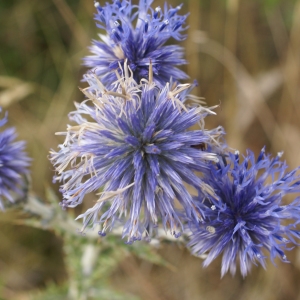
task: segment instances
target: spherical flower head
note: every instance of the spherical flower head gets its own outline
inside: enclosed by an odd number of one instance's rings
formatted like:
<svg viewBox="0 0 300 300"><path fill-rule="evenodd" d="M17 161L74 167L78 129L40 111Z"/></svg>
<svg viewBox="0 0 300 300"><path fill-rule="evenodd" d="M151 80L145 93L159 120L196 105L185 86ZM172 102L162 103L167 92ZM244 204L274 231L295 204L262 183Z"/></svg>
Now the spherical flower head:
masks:
<svg viewBox="0 0 300 300"><path fill-rule="evenodd" d="M153 0L140 0L139 5L132 5L130 0L115 1L102 7L99 2L95 2L95 6L97 10L95 17L98 27L106 31L106 35L99 34L101 41L94 41L90 49L93 55L88 56L84 59L85 65L92 69L101 79L102 83L106 86L108 86L117 80L115 73L116 69L127 60L137 82L144 78L148 78L149 63L153 63L154 80L157 85L164 86L172 77L175 81L188 78L187 75L175 66L187 63L183 58L183 49L176 45L164 45L171 38L178 40L182 40L186 37L181 34L186 17L177 15L181 7L170 8L165 4L164 11L159 7L152 9L150 6Z"/></svg>
<svg viewBox="0 0 300 300"><path fill-rule="evenodd" d="M0 132L0 209L4 211L4 200L8 200L9 202L14 203L16 196L24 197L25 179L24 175L28 174L29 159L24 151L25 146L25 142L21 141L15 142L16 134L14 128L8 128ZM0 120L0 128L7 123L7 113L4 118ZM1 113L1 107L0 110Z"/></svg>
<svg viewBox="0 0 300 300"><path fill-rule="evenodd" d="M298 222L300 209L299 198L287 205L283 205L283 198L286 194L299 192L299 175L296 175L297 169L287 173L285 172L287 167L285 163L280 161L281 153L273 159L262 150L257 160L255 160L253 153L249 150L242 163L239 162L239 154L229 154L229 158L221 160L212 168L210 176L206 177L204 181L213 187L219 199L216 199L199 193L198 203L205 216L205 221L191 224L192 233L189 245L194 255L208 255L204 261L204 266L208 266L217 256L223 254L221 273L222 277L228 270L235 275L238 260L239 261L241 274L245 277L252 265L258 263L265 267L265 258L264 253L269 253L273 264L275 257L279 257L282 261L287 261L284 251L289 250L287 243L296 243L295 237L300 238L300 232L295 229Z"/></svg>
<svg viewBox="0 0 300 300"><path fill-rule="evenodd" d="M185 102L189 89L188 85L171 86L167 83L163 89L157 87L154 82L143 81L139 86L126 70L125 77L119 79L115 90L109 92L95 76L89 81L92 86L83 91L89 99L80 104L76 104L77 111L71 113L69 118L78 124L67 129L65 141L58 152L52 151L51 160L57 171L54 180L62 182L61 189L64 199L61 204L64 208L76 206L82 202L86 194L96 192L100 195L94 206L78 217L83 219L83 230L89 225L100 225L99 235L105 235L106 230L111 230L116 222L123 225L123 237L127 237L128 243L145 238L150 238L160 221L165 229L177 238L182 230L181 213L197 219L199 215L193 204L193 200L184 183L204 189L206 194L213 192L193 171L203 172L208 169L208 161L218 161L215 154L199 150L192 146L205 143L209 144L222 133L222 129L186 131L186 130L212 112L208 109L198 105L186 106Z"/></svg>

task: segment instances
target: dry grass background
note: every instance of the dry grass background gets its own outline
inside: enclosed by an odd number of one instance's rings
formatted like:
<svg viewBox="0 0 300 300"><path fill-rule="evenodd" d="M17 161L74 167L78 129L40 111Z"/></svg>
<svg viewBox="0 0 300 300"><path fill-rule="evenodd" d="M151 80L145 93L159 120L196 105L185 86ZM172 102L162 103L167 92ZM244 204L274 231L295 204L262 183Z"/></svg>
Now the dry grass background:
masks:
<svg viewBox="0 0 300 300"><path fill-rule="evenodd" d="M186 57L190 64L184 67L192 81L195 77L200 84L194 93L205 98L209 106L221 103L216 116L207 119L207 127L223 125L227 133L227 141L230 146L243 152L250 147L256 154L265 144L268 151L274 153L284 150L284 157L292 169L300 164L300 120L300 1L294 0L184 0L168 0L174 6L184 2L182 11L191 13L188 19L188 39L182 44L186 49ZM88 53L87 47L98 32L93 21L94 8L92 0L30 0L25 1L11 0L0 0L0 105L9 111L9 123L17 127L20 138L27 140L27 149L33 159L31 170L33 191L43 199L45 195L45 188L51 184L52 169L47 159L49 148L55 148L61 142L53 132L64 130L68 122L67 115L73 108L73 102L84 99L76 86L84 86L80 81L85 70L80 59ZM123 261L111 278L112 286L121 291L126 291L145 300L174 299L227 299L299 299L300 250L293 250L288 255L292 263L287 265L279 262L276 268L269 262L266 270L254 267L251 274L244 281L239 274L232 278L229 274L220 280L220 261L216 261L207 269L202 269L200 260L192 256L180 245L166 243L157 251L174 266L174 270L150 264L133 256ZM0 215L0 299L30 299L33 291L42 288L49 283L62 284L67 276L63 261L62 242L52 233L9 223L17 217L16 211ZM155 1L156 6L163 1Z"/></svg>

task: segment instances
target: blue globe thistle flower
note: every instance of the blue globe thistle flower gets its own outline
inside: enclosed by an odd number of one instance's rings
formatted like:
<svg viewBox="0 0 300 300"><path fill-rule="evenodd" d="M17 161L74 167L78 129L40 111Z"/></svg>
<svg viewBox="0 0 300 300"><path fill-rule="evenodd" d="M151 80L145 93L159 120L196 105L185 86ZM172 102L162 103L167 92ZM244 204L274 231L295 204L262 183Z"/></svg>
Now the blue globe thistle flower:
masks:
<svg viewBox="0 0 300 300"><path fill-rule="evenodd" d="M14 203L17 195L24 197L24 189L25 183L24 176L29 173L28 168L30 159L29 159L24 151L25 145L25 141L15 141L16 137L16 133L14 128L8 128L0 132L0 209L4 211L4 200L8 200L9 202ZM7 112L4 118L0 120L0 128L7 123ZM0 107L0 113L2 110Z"/></svg>
<svg viewBox="0 0 300 300"><path fill-rule="evenodd" d="M245 276L250 271L252 264L260 263L264 268L266 257L263 253L269 252L273 264L275 258L279 257L282 261L287 262L285 250L291 250L287 247L287 243L296 243L296 238L300 238L300 231L296 230L296 226L299 222L300 204L299 198L284 206L283 197L287 194L299 192L299 177L296 173L298 169L286 173L287 165L280 161L281 152L274 159L265 154L264 147L256 161L252 151L247 152L243 162L239 163L239 154L229 154L228 162L224 159L217 163L215 168L212 168L210 176L205 177L204 181L212 187L217 195L218 199L199 193L197 204L205 216L203 222L193 223L191 227L192 233L189 246L195 255L207 255L203 265L207 266L219 255L223 254L221 273L222 277L229 269L232 274L236 273L237 262L239 261L241 274Z"/></svg>
<svg viewBox="0 0 300 300"><path fill-rule="evenodd" d="M92 69L102 81L105 86L108 86L117 80L115 72L119 67L119 62L123 67L125 60L127 60L137 82L144 78L148 78L148 72L151 61L153 66L154 80L158 85L163 86L172 77L175 81L188 78L186 74L175 66L187 63L183 58L183 48L176 45L164 45L171 38L182 41L186 36L181 34L187 16L180 16L176 14L182 6L168 8L166 3L163 11L159 6L155 9L151 9L152 0L140 0L138 6L131 4L131 1L126 0L120 1L116 0L111 4L107 3L102 8L98 2L95 2L96 11L95 18L98 27L106 31L106 35L100 35L101 41L94 40L90 49L93 55L88 56L84 59L85 65Z"/></svg>
<svg viewBox="0 0 300 300"><path fill-rule="evenodd" d="M181 213L197 220L200 216L184 183L201 188L206 195L214 193L193 171L204 172L208 170L208 161L218 161L215 154L199 150L193 146L205 143L209 145L223 133L222 128L187 131L190 127L198 122L203 122L204 117L212 113L209 109L196 105L189 106L185 104L190 89L190 85L179 85L171 86L168 82L162 90L156 86L150 72L150 82L144 80L139 86L125 68L125 78L119 78L113 91L108 91L96 76L90 75L89 82L91 86L82 91L89 99L80 104L76 104L77 110L69 115L70 119L76 122L76 126L68 126L67 132L61 134L66 136L65 142L59 146L60 150L51 152L51 160L57 171L54 181L62 182L61 189L64 198L60 205L64 208L74 207L81 203L87 194L98 191L100 195L94 206L78 217L83 219L83 230L89 225L93 227L99 224L100 228L99 234L104 236L106 231L111 230L117 222L123 226L123 237L127 237L128 243L145 238L150 238L161 220L163 228L176 237L180 235L182 228Z"/></svg>

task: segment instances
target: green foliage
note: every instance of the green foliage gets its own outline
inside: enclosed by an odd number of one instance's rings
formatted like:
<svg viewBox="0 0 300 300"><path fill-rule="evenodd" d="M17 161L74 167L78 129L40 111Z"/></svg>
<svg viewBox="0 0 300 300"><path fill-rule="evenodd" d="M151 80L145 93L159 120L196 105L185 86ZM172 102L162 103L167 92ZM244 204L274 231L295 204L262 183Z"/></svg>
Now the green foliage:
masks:
<svg viewBox="0 0 300 300"><path fill-rule="evenodd" d="M65 246L64 244L65 258L69 275L69 288L68 292L70 299L91 299L116 300L121 299L121 295L109 285L109 278L111 274L116 268L124 256L124 249L117 246L117 239L108 243L100 241L94 241L92 242L83 236L64 236ZM130 300L136 299L126 295L126 299Z"/></svg>
<svg viewBox="0 0 300 300"><path fill-rule="evenodd" d="M104 238L89 234L85 235L79 233L75 230L80 226L80 223L74 222L71 215L61 210L57 204L59 201L52 189L48 188L46 194L47 204L34 197L29 198L24 207L26 212L33 217L23 220L23 224L46 230L54 231L59 238L63 241L64 261L67 270L68 280L62 284L57 286L52 283L48 284L46 289L37 293L33 296L32 300L48 299L89 300L97 299L110 300L126 299L131 300L139 299L131 295L123 296L110 285L110 278L113 272L117 270L120 263L129 256L135 256L141 259L157 265L163 266L173 271L176 269L158 254L156 248L150 247L148 243L144 242L135 243L132 245L128 245L121 239L120 235L113 233Z"/></svg>
<svg viewBox="0 0 300 300"><path fill-rule="evenodd" d="M63 285L58 285L54 283L49 283L44 290L39 291L31 294L30 299L31 300L68 300L67 295L68 291L68 287L66 283L62 284Z"/></svg>
<svg viewBox="0 0 300 300"><path fill-rule="evenodd" d="M157 249L156 249L152 247L147 243L140 243L138 244L133 244L129 249L130 252L142 260L144 260L156 265L164 266L165 267L172 271L175 271L176 269L173 265L168 262L158 254Z"/></svg>
<svg viewBox="0 0 300 300"><path fill-rule="evenodd" d="M282 1L283 0L264 0L263 3L264 4L266 8L271 9L279 5Z"/></svg>

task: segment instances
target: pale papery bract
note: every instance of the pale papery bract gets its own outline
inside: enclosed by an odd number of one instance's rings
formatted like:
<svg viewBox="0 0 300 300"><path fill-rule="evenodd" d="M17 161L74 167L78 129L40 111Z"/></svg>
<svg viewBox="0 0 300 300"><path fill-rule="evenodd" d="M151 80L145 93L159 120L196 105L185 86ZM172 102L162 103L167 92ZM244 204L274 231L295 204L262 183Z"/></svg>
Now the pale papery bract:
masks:
<svg viewBox="0 0 300 300"><path fill-rule="evenodd" d="M300 193L300 182L297 174L298 168L286 173L287 165L280 160L281 152L274 158L266 154L263 148L257 160L249 150L243 161L239 163L239 153L231 154L211 168L211 173L204 178L204 182L211 186L218 197L211 197L200 192L195 199L198 208L206 216L202 222L191 222L191 234L189 243L192 253L199 256L205 255L204 266L208 266L218 255L223 255L221 273L222 277L228 270L234 275L239 261L241 275L246 276L252 265L258 263L265 267L266 252L270 255L272 263L277 256L283 261L287 262L285 251L290 249L292 243L296 244L300 235L300 231L296 229L299 222L300 206L300 200L299 196L291 204L284 204L284 195L289 194Z"/></svg>
<svg viewBox="0 0 300 300"><path fill-rule="evenodd" d="M145 238L151 238L160 222L165 230L177 237L181 234L183 227L181 214L197 220L202 217L193 204L193 200L184 183L202 189L205 194L213 194L212 189L201 180L193 171L207 172L209 166L208 162L218 160L215 154L197 149L198 144L212 145L224 131L221 127L211 130L200 129L191 131L186 130L198 122L202 123L205 117L212 113L209 109L195 104L190 106L185 103L190 90L190 85L170 86L168 82L162 90L153 82L144 80L138 85L126 70L125 77L120 78L112 91L106 89L96 75L91 74L89 80L91 86L82 91L90 99L76 105L77 109L68 116L78 125L68 126L67 132L61 134L66 135L65 142L59 146L59 152L51 151L51 161L55 167L57 174L53 179L62 183L61 190L63 197L62 208L74 207L81 203L88 193L99 193L95 205L77 218L83 218L83 231L88 226L94 227L99 224L99 234L103 235L117 224L123 226L123 237L127 237L128 243ZM179 202L179 208L174 204Z"/></svg>
<svg viewBox="0 0 300 300"><path fill-rule="evenodd" d="M186 64L186 62L183 58L183 48L177 45L165 45L167 41L171 38L178 40L183 40L186 36L181 34L187 16L176 15L182 6L168 8L166 3L163 11L159 6L155 9L151 8L152 0L140 0L138 5L133 5L129 0L113 1L102 6L97 2L94 3L97 10L95 17L98 27L106 31L106 35L100 34L100 40L94 40L90 50L93 54L84 58L84 63L99 76L105 86L109 86L117 80L115 72L119 67L119 63L123 66L126 59L134 75L134 78L138 83L141 79L150 77L148 72L150 63L151 62L153 66L153 79L157 85L162 86L172 78L175 82L189 77L175 66Z"/></svg>

